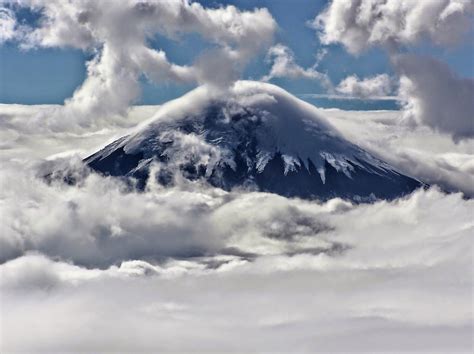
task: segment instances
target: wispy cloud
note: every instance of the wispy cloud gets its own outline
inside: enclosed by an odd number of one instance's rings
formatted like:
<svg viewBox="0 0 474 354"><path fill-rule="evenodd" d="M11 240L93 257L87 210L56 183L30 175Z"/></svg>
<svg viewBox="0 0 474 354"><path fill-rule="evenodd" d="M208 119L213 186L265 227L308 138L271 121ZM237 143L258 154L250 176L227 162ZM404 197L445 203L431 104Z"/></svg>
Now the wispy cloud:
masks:
<svg viewBox="0 0 474 354"><path fill-rule="evenodd" d="M376 101L380 100L381 101L399 101L401 97L397 96L393 96L389 95L383 96L364 96L366 97L337 94L328 94L308 93L304 93L302 94L298 94L299 97L306 98L319 98L339 100L353 100L372 101L370 100Z"/></svg>
<svg viewBox="0 0 474 354"><path fill-rule="evenodd" d="M326 53L322 50L317 56L317 61L312 67L304 68L297 64L293 53L290 48L281 44L277 44L269 49L267 56L267 61L272 64L270 72L261 79L264 81L269 81L276 78L306 79L319 81L324 88L328 89L332 89L332 84L327 74L320 72L316 69L319 62Z"/></svg>

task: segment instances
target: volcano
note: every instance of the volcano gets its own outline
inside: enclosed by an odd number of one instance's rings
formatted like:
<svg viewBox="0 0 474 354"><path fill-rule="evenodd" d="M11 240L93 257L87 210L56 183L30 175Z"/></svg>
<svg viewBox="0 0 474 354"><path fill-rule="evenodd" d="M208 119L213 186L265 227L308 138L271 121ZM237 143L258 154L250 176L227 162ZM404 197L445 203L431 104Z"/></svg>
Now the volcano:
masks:
<svg viewBox="0 0 474 354"><path fill-rule="evenodd" d="M392 199L405 195L422 186L422 182L401 173L392 167L346 139L330 123L316 107L299 99L277 86L260 82L240 81L225 93L218 94L207 88L200 87L177 99L164 104L152 118L84 160L90 168L102 174L132 181L139 189L144 189L151 178L164 186L173 185L178 177L193 181L200 180L227 191L237 188L274 193L288 197L325 200L336 197L358 201L369 201L377 199Z"/></svg>

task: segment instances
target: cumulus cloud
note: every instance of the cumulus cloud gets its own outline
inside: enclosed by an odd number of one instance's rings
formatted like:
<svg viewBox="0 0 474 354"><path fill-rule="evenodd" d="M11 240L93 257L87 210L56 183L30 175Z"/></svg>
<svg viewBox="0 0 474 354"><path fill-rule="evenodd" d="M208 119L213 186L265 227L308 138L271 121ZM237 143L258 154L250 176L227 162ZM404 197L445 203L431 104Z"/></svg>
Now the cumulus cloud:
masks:
<svg viewBox="0 0 474 354"><path fill-rule="evenodd" d="M335 89L338 92L349 97L366 98L379 98L388 96L392 91L392 85L391 78L386 74L380 74L372 77L361 79L356 75L349 76L342 80Z"/></svg>
<svg viewBox="0 0 474 354"><path fill-rule="evenodd" d="M399 49L403 45L415 45L427 38L439 45L451 45L460 41L464 34L469 31L474 11L474 2L465 0L409 1L385 0L381 1L361 0L348 2L343 0L333 0L323 12L316 17L313 24L318 31L322 44L341 44L352 54L359 54L371 46L382 46L388 51L399 75L399 95L402 100L405 117L415 123L426 125L434 129L451 135L455 141L473 136L473 126L472 119L474 111L472 100L474 91L472 79L463 79L451 72L448 66L433 59L423 58L412 55L401 55ZM343 81L338 88L349 92L359 86L355 78L349 77L347 81Z"/></svg>
<svg viewBox="0 0 474 354"><path fill-rule="evenodd" d="M330 44L341 43L351 54L359 54L370 46L379 45L389 46L415 44L423 38L429 38L435 42L443 45L456 43L469 28L470 24L470 17L474 12L474 4L468 0L411 1L385 0L380 1L364 0L347 1L343 0L333 0L327 8L315 18L313 24L320 32L320 38L323 44Z"/></svg>
<svg viewBox="0 0 474 354"><path fill-rule="evenodd" d="M32 0L15 2L16 6L26 7L41 14L41 20L36 28L27 28L16 38L24 48L47 47L72 47L94 53L94 58L87 63L87 79L65 103L64 109L57 109L44 116L38 117L38 121L49 123L53 129L64 130L76 125L83 127L94 124L96 120L112 114L124 113L126 109L140 94L139 81L141 74L156 82L169 81L187 83L203 83L223 87L231 82L243 68L248 60L271 44L276 24L267 9L255 9L251 11L241 11L233 6L210 8L184 0L152 1L120 1L116 2L90 1L69 2ZM191 33L197 33L207 41L218 47L220 65L212 65L213 75L209 75L209 66L215 62L209 63L210 55L196 62L194 66L178 65L169 61L164 50L150 48L147 40L158 33L173 39ZM1 22L10 30L12 11L6 10Z"/></svg>
<svg viewBox="0 0 474 354"><path fill-rule="evenodd" d="M303 68L297 64L294 55L291 49L281 44L277 44L269 49L267 56L267 61L273 64L268 75L265 75L261 80L268 81L274 78L290 78L297 79L302 78L320 81L323 86L327 88L331 88L331 83L327 75L316 70L315 66L308 68ZM325 53L324 51L318 54L317 61L321 60Z"/></svg>
<svg viewBox="0 0 474 354"><path fill-rule="evenodd" d="M400 74L400 82L399 95L404 103L404 115L406 119L413 119L416 123L427 125L441 132L451 134L455 140L474 137L474 80L469 78L461 78L451 71L447 65L434 59L410 55L400 55L395 58L395 65Z"/></svg>

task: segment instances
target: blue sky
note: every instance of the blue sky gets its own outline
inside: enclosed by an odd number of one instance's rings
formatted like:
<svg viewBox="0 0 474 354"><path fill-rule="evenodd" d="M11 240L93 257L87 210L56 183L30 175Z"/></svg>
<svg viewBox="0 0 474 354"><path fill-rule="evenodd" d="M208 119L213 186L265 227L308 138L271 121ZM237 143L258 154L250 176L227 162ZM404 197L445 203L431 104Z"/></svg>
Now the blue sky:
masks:
<svg viewBox="0 0 474 354"><path fill-rule="evenodd" d="M86 73L85 63L92 56L79 50L70 48L36 49L27 51L19 49L15 43L7 43L0 46L0 103L42 104L63 103L84 80ZM279 28L276 35L275 43L282 43L293 50L298 64L305 68L314 64L316 54L322 47L314 30L308 24L328 3L323 0L282 0L262 1L236 0L234 1L200 1L206 6L217 6L221 4L235 4L238 8L251 10L257 7L267 7L278 24ZM318 70L327 73L333 82L337 83L347 76L353 74L364 77L382 73L392 74L392 70L386 54L379 48L373 48L357 57L350 55L339 44L327 47L328 53L320 63ZM464 77L474 77L474 47L472 43L449 48L440 48L428 43L403 50L431 55L447 63L453 71ZM194 59L208 44L196 35L190 35L182 38L177 42L158 35L151 40L152 47L163 49L171 61L180 64L190 64ZM166 83L157 85L142 79L142 95L136 104L158 104L178 96L191 89L192 86ZM390 101L364 102L349 100L307 99L316 104L325 107L338 107L348 109L365 109L396 108L396 104ZM326 91L314 79L272 79L271 81L295 94L313 93L322 94ZM262 53L248 65L243 78L259 79L269 71L270 64L264 61L266 53ZM16 16L31 24L38 18L23 11Z"/></svg>

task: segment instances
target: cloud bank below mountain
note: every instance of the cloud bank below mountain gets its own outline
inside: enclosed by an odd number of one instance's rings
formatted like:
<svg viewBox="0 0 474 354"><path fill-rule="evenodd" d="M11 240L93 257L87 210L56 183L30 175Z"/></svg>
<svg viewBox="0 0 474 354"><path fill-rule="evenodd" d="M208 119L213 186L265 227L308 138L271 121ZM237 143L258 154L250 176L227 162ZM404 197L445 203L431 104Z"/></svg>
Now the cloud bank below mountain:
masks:
<svg viewBox="0 0 474 354"><path fill-rule="evenodd" d="M37 132L21 122L33 114L32 107L2 107L5 142L2 155L0 207L2 216L0 282L2 297L2 350L87 351L113 350L140 351L200 350L253 351L382 351L388 348L400 351L469 351L472 344L472 201L459 193L446 194L435 188L419 191L401 200L363 205L356 205L337 199L322 203L283 198L276 195L243 191L225 192L195 183L182 183L171 189L155 186L143 193L129 192L117 181L95 175L88 176L79 185L47 184L39 178L45 165L78 167L70 155L84 156L100 144L127 129L127 119L81 134L42 132L39 140ZM465 141L455 145L448 137L420 127L415 129L396 122L401 118L398 112L346 112L338 110L321 110L331 122L357 143L365 141L367 146L400 162L407 156L417 162L405 165L409 172L431 176L461 187L473 173L470 146ZM132 109L129 119L138 122L147 118L153 107ZM25 328L37 328L29 337L24 335ZM250 339L242 343L242 334Z"/></svg>

